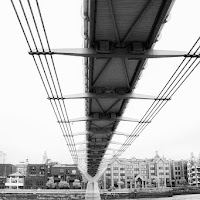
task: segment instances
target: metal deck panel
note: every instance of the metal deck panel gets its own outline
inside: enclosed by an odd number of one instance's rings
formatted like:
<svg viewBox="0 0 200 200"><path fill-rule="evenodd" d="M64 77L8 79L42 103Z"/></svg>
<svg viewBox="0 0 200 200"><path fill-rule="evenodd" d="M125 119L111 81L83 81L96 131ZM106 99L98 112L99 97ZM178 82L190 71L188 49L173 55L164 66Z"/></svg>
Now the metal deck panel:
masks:
<svg viewBox="0 0 200 200"><path fill-rule="evenodd" d="M123 47L128 47L133 42L143 41L143 47L151 48L162 27L162 23L170 10L173 0L112 0L87 0L86 2L88 10L87 11L89 19L87 22L88 26L86 31L88 31L88 38L86 38L87 43L85 43L85 47L92 47L96 48L97 41L101 40L114 41L115 48L121 46L121 42L124 40ZM107 67L105 67L105 63L107 59L103 59L89 58L86 68L88 72L86 75L86 91L95 92L99 92L99 88L103 92L111 90L115 91L119 91L120 88L123 88L130 93L134 88L138 80L147 59L135 60L131 60L125 59L123 65L120 58L113 58ZM105 134L94 135L88 133L87 138L88 144L86 145L88 149L87 151L88 163L88 173L93 176L95 175L105 151L103 149L107 148L112 138L113 134L109 134L109 138L105 138ZM96 101L91 99L86 101L86 112L87 116L92 116L94 112L102 114L103 110L110 107L113 103L113 99L98 99L101 109ZM109 123L105 121L96 121L94 122L87 122L87 130L96 133L101 130L100 126L104 126ZM110 108L109 113L115 113L118 117L122 114L127 104L128 100L120 100L120 102L111 109ZM103 128L104 132L115 130L118 124L118 122ZM98 149L102 149L104 151L98 153L100 160L95 160L94 151L98 151ZM129 35L128 29L129 31L132 25L133 27ZM125 72L124 64L125 62L127 74ZM114 26L113 15L116 20ZM104 67L106 69L99 75ZM116 37L118 32L119 38ZM109 1L113 4L108 4ZM112 8L114 12L111 12ZM128 33L128 37L124 37L127 35Z"/></svg>

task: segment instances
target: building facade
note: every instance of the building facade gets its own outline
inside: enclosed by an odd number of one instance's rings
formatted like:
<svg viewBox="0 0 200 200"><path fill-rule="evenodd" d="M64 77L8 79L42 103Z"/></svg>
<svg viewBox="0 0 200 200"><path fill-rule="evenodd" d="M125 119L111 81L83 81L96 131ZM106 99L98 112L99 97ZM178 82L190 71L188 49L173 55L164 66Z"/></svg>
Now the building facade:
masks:
<svg viewBox="0 0 200 200"><path fill-rule="evenodd" d="M110 165L108 167L101 179L99 184L101 188L107 189L111 187L120 188L118 189L127 188L134 188L157 187L170 187L171 185L170 179L171 175L170 168L170 162L164 158L160 157L156 151L156 154L154 158L150 159L138 159L134 158L130 159L119 159Z"/></svg>
<svg viewBox="0 0 200 200"><path fill-rule="evenodd" d="M18 172L23 175L26 176L27 175L27 171L28 159L24 162L20 162L20 163L15 165L16 168L16 172Z"/></svg>
<svg viewBox="0 0 200 200"><path fill-rule="evenodd" d="M24 188L29 189L46 189L46 184L48 180L47 171L47 165L45 164L28 164L27 167L27 175L26 173Z"/></svg>
<svg viewBox="0 0 200 200"><path fill-rule="evenodd" d="M71 165L63 164L58 164L51 167L51 173L52 178L53 176L54 182L58 184L61 181L67 181L69 184L71 189L72 187L73 189L73 184L76 179L80 181L80 182L82 181L82 177L80 172L76 164L69 164Z"/></svg>
<svg viewBox="0 0 200 200"><path fill-rule="evenodd" d="M13 173L16 172L16 169L14 165L10 164L0 164L0 189L4 189L5 188L5 184L8 176Z"/></svg>
<svg viewBox="0 0 200 200"><path fill-rule="evenodd" d="M185 183L186 185L188 181L187 168L187 161L185 160L173 161L175 160L170 160L171 174L171 179L172 187L176 187L185 185Z"/></svg>
<svg viewBox="0 0 200 200"><path fill-rule="evenodd" d="M5 187L5 188L12 189L23 189L24 187L24 175L20 174L19 172L15 172L15 173L8 175L6 180Z"/></svg>
<svg viewBox="0 0 200 200"><path fill-rule="evenodd" d="M196 187L200 186L200 155L199 158L195 158L193 153L192 152L191 157L188 161L187 165L188 175L188 184L191 186L196 186Z"/></svg>

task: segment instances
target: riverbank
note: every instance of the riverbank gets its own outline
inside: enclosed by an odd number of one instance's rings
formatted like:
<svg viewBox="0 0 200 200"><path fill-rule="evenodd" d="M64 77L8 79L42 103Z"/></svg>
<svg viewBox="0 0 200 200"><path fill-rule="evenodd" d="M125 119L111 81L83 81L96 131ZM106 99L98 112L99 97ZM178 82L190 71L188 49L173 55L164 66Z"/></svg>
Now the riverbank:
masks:
<svg viewBox="0 0 200 200"><path fill-rule="evenodd" d="M179 195L192 194L200 194L200 188L198 187L180 187L176 188L173 188L172 192L174 196L175 195Z"/></svg>
<svg viewBox="0 0 200 200"><path fill-rule="evenodd" d="M0 190L0 200L33 200L84 200L85 198L85 190L32 190L28 190L24 189L18 190L11 190L8 189L4 190ZM200 194L200 188L188 187L182 187L180 188L151 188L132 190L115 190L110 192L106 190L105 191L101 190L101 198L102 200L107 199L128 199L149 198L155 198L170 197L178 195Z"/></svg>

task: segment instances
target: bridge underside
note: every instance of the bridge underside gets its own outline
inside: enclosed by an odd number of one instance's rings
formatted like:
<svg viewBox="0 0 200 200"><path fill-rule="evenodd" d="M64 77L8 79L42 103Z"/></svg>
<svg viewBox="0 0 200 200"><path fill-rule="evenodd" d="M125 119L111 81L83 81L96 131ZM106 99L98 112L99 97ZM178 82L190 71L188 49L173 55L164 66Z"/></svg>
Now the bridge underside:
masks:
<svg viewBox="0 0 200 200"><path fill-rule="evenodd" d="M86 136L87 154L87 171L93 178L100 168L102 161L106 161L103 158L114 133L129 100L125 96L132 93L139 79L146 62L146 58L129 58L120 52L125 52L130 55L133 54L140 55L151 49L157 40L163 24L167 21L168 14L173 3L173 0L128 0L124 1L120 0L88 0L84 2L84 32L85 40L84 47L92 49L98 52L93 56L84 58L85 70L85 92L94 96L86 99L87 132ZM114 52L117 56L112 56Z"/></svg>

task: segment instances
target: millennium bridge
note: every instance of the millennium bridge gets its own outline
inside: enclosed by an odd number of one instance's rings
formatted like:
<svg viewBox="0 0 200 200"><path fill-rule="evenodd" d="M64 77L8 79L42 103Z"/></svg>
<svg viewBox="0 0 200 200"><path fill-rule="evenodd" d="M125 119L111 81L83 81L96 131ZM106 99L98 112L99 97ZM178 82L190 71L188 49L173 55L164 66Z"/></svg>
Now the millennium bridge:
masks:
<svg viewBox="0 0 200 200"><path fill-rule="evenodd" d="M88 181L86 195L86 199L100 199L99 189L97 182L104 172L109 164L115 161L134 141L148 125L164 106L168 102L191 73L189 70L197 67L199 60L199 38L188 52L179 51L159 50L154 49L154 45L158 41L163 26L167 23L174 0L84 0L82 4L83 29L83 36L84 48L62 48L58 49L51 47L42 12L38 0L28 1L30 0L18 1L11 0L12 5L28 47L28 51L34 62L49 102L65 140L74 162L77 163L79 168ZM175 57L182 57L182 61L177 68L186 71L182 74L175 72L158 95L154 96L150 94L141 94L135 93L135 89L145 67L148 59L153 59L172 58ZM54 59L61 56L65 56L83 57L83 62L85 85L85 92L78 94L63 94L62 88L62 84L58 76L57 69ZM142 118L138 119L127 117L124 114L129 102L135 99L142 101L151 101L152 103ZM85 99L85 115L78 118L70 119L66 108L67 100ZM121 122L128 122L137 124L131 133L117 131L117 128ZM80 132L72 132L71 124L75 122L85 122L86 126L85 130L80 130ZM126 141L122 142L113 140L114 135L124 136ZM85 140L75 144L75 138L81 135L85 136ZM109 144L115 144L118 148L112 149Z"/></svg>

